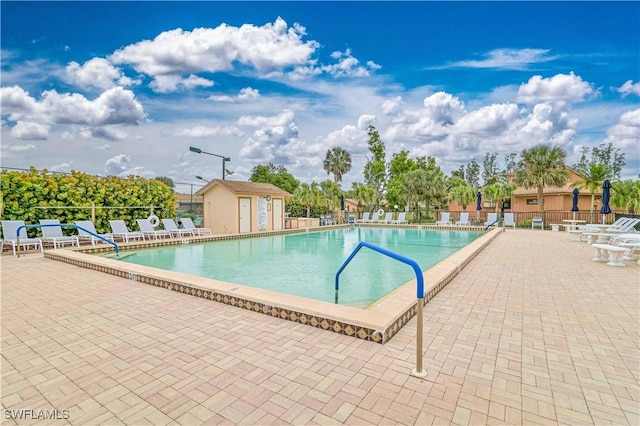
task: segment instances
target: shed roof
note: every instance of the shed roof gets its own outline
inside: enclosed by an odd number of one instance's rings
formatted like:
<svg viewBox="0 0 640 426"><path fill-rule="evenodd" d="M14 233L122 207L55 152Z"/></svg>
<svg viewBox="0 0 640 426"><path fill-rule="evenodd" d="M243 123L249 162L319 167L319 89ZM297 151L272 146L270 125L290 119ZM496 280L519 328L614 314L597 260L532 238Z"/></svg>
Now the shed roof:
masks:
<svg viewBox="0 0 640 426"><path fill-rule="evenodd" d="M198 190L195 195L204 195L209 190L215 186L220 185L232 192L238 194L267 195L272 195L287 197L291 197L291 194L270 183L264 183L245 181L224 180L220 179L214 179L206 185Z"/></svg>

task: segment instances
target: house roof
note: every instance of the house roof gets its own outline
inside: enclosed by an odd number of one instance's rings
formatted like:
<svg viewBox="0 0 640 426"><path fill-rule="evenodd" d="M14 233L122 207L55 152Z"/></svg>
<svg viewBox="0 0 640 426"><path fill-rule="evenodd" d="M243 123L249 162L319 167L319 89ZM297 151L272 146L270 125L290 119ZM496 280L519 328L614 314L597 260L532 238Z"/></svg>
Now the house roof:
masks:
<svg viewBox="0 0 640 426"><path fill-rule="evenodd" d="M270 183L262 183L246 181L236 181L230 180L214 179L206 185L198 190L194 195L203 195L210 189L217 185L223 186L230 191L237 194L268 195L274 195L286 197L290 197L291 194Z"/></svg>

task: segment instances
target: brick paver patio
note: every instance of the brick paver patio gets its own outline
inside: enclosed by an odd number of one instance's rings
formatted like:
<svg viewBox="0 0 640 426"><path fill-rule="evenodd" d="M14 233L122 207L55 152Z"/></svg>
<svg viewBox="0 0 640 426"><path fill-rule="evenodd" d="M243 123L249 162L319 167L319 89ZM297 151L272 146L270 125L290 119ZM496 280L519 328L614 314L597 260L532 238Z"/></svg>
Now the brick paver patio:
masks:
<svg viewBox="0 0 640 426"><path fill-rule="evenodd" d="M384 346L54 261L35 253L19 258L2 256L1 322L2 326L2 423L7 424L188 424L452 424L640 424L640 266L627 261L627 268L615 268L591 261L595 251L585 244L569 241L568 234L548 231L508 230L471 262L469 266L424 308L424 365L429 375L423 380L409 375L415 364L415 318ZM58 420L34 420L36 416L57 415Z"/></svg>

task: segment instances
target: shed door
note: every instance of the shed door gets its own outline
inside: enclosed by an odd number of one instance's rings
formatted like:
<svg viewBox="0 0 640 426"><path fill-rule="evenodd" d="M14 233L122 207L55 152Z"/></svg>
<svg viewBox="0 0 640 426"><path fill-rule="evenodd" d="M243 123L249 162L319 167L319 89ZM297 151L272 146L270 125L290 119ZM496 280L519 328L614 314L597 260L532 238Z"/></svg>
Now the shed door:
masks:
<svg viewBox="0 0 640 426"><path fill-rule="evenodd" d="M240 215L239 220L239 232L244 233L251 232L251 198L239 198L239 203L240 207L239 212Z"/></svg>
<svg viewBox="0 0 640 426"><path fill-rule="evenodd" d="M281 230L283 222L283 216L282 199L273 199L273 230Z"/></svg>

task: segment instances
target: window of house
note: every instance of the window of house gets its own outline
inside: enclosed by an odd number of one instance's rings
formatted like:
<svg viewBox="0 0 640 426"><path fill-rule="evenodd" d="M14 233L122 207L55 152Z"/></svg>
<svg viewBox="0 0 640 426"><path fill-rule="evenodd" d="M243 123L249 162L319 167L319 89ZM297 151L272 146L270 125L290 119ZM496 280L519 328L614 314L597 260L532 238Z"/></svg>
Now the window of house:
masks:
<svg viewBox="0 0 640 426"><path fill-rule="evenodd" d="M527 199L526 202L527 205L537 205L538 203L538 199L536 198L534 199Z"/></svg>

